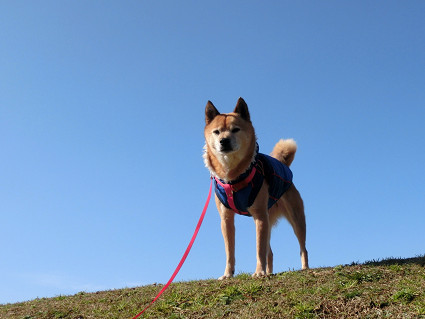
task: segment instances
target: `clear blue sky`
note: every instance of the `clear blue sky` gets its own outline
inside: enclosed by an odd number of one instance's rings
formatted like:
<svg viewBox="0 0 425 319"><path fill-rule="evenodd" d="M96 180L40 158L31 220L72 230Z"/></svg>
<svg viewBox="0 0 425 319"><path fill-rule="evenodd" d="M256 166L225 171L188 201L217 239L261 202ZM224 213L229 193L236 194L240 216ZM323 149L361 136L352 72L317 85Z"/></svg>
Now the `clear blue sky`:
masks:
<svg viewBox="0 0 425 319"><path fill-rule="evenodd" d="M0 303L92 291L166 282L180 259L193 232L207 195L210 177L202 161L204 108L210 98L221 112L232 111L239 95L247 101L256 130L261 151L268 153L280 137L294 137L299 147L293 166L294 180L305 201L308 230L307 243L312 267L328 266L388 257L411 257L425 253L425 1L92 1L1 1L0 10ZM195 244L176 281L219 277L224 272L225 258L218 214L212 202ZM288 224L284 220L275 228L272 239L277 273L300 267L297 241ZM237 219L236 272L255 271L255 237L253 220L240 215Z"/></svg>

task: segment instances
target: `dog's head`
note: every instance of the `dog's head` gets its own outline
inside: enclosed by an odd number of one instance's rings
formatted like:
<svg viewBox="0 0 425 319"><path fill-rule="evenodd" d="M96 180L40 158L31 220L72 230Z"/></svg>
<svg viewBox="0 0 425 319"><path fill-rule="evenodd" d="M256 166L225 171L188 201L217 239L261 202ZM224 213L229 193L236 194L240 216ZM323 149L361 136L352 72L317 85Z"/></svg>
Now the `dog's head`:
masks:
<svg viewBox="0 0 425 319"><path fill-rule="evenodd" d="M240 97L232 113L221 114L209 100L205 109L205 118L206 124L204 132L206 143L206 156L205 158L207 166L211 171L216 172L218 171L217 165L221 165L223 170L229 172L239 166L249 166L256 150L256 141L255 132L251 122L247 104ZM241 169L247 169L247 167L242 167Z"/></svg>

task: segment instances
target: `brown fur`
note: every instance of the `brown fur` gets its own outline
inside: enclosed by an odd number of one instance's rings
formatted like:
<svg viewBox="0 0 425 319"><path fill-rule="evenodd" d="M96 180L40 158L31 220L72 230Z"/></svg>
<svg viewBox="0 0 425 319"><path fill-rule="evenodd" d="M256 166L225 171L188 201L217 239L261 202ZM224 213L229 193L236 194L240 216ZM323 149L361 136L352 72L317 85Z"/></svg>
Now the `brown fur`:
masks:
<svg viewBox="0 0 425 319"><path fill-rule="evenodd" d="M209 100L206 106L205 113L206 124L204 132L206 142L204 156L205 163L211 174L225 181L234 180L248 169L255 156L256 148L256 140L255 131L252 125L247 105L240 97L233 113L221 114ZM293 184L271 209L267 209L268 196L268 183L264 182L255 201L249 210L255 222L256 228L257 254L257 267L252 277L262 276L273 273L273 255L270 243L271 227L275 225L278 219L283 216L289 221L299 242L301 258L302 269L308 269L308 255L305 247L306 233L306 227L303 202L297 188ZM235 268L235 239L234 212L223 205L216 196L215 200L221 219L221 228L225 244L226 256L226 267L223 276L218 279L232 278ZM271 155L283 163L289 166L294 159L297 146L292 139L278 141L274 148Z"/></svg>

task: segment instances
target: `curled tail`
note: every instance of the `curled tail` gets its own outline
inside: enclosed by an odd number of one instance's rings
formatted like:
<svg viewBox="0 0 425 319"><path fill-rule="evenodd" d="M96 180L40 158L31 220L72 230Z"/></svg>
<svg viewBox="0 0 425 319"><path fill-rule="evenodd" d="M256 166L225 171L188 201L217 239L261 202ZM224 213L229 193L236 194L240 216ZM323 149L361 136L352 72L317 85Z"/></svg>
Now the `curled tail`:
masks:
<svg viewBox="0 0 425 319"><path fill-rule="evenodd" d="M288 166L293 162L297 148L297 146L296 142L292 139L284 139L286 140L281 139L274 147L272 153L271 151L271 156L277 159L284 164Z"/></svg>

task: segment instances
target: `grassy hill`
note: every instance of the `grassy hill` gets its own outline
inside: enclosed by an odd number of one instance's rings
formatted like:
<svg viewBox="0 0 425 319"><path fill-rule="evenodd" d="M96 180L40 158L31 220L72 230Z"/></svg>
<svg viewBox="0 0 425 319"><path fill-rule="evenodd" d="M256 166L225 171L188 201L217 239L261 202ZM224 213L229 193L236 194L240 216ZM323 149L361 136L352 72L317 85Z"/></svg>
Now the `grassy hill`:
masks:
<svg viewBox="0 0 425 319"><path fill-rule="evenodd" d="M225 281L209 280L175 283L162 296L141 318L313 318L425 318L425 256L406 259L392 259L328 268L319 268L306 271L293 271L281 273L263 279L253 279L247 274L241 274L230 280ZM37 299L23 303L0 305L0 318L36 319L49 318L85 319L92 318L131 318L138 313L154 298L161 287L159 284L142 287L92 293L81 293L71 296Z"/></svg>

